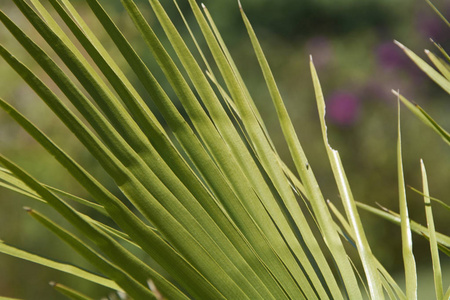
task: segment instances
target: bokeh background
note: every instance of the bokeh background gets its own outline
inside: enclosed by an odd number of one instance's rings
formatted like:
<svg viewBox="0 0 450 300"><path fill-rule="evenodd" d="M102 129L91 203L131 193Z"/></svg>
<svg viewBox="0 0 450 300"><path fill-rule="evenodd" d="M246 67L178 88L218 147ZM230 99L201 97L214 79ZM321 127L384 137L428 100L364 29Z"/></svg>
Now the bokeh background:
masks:
<svg viewBox="0 0 450 300"><path fill-rule="evenodd" d="M392 42L395 38L424 58L423 49L434 50L430 37L450 50L450 30L423 0L301 0L242 0L242 4L255 29L269 61L299 136L326 197L338 205L340 201L322 141L308 64L309 54L313 55L327 102L327 117L331 145L340 152L355 198L359 201L374 206L378 203L398 212L398 198L396 164L397 101L390 89L397 90L426 109L444 128L450 128L450 103L448 95L427 78ZM224 37L260 110L279 152L289 165L293 166L278 123L277 118L240 16L236 1L224 0L204 0ZM82 258L44 229L21 209L27 205L59 218L44 206L0 187L0 239L10 244L43 256L89 268ZM423 158L427 167L432 195L447 202L450 194L450 149L432 130L426 127L402 106L403 149L406 184L417 188L421 186L419 159ZM114 192L118 192L113 183L83 148L4 61L0 61L0 96L17 107ZM107 293L104 289L44 267L0 254L0 295L29 299L59 299L57 294L46 283L51 280L69 284L100 298ZM0 111L0 150L42 181L80 196L89 197L52 158L4 113ZM367 234L375 254L390 272L401 281L403 268L399 227L365 212L361 212ZM101 1L156 75L162 77L139 35L118 0ZM414 234L414 251L419 271L419 299L434 299L429 246L426 240ZM30 66L52 86L52 83L5 29L0 27L0 42ZM409 189L407 193L411 218L426 225L422 197ZM9 0L0 0L0 7L35 39L41 41L24 18ZM113 54L118 54L90 12L84 1L73 1ZM434 205L437 231L450 235L449 211ZM187 37L187 32L171 1L163 0L165 5L183 34ZM137 0L149 21L165 40L147 2ZM450 17L450 1L435 0L435 4L445 16ZM446 286L450 283L450 260L441 255ZM195 24L185 0L178 0L190 23ZM120 55L116 55L118 62L134 81L133 75ZM135 83L139 90L148 99L142 87ZM172 90L161 80L169 95Z"/></svg>

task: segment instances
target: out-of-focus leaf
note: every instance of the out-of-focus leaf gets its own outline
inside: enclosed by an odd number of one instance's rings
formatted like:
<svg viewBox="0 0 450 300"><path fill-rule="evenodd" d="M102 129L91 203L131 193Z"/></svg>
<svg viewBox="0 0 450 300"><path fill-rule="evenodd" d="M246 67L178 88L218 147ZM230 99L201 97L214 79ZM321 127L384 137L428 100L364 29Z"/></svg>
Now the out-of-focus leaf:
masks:
<svg viewBox="0 0 450 300"><path fill-rule="evenodd" d="M438 246L439 250L445 254L449 257L450 257L450 248L448 248L442 245L443 244L438 244Z"/></svg>
<svg viewBox="0 0 450 300"><path fill-rule="evenodd" d="M426 1L436 13L447 25L448 26L450 27L450 23L440 11L435 6L430 0L426 0Z"/></svg>
<svg viewBox="0 0 450 300"><path fill-rule="evenodd" d="M449 286L444 296L444 299L450 299L450 286Z"/></svg>

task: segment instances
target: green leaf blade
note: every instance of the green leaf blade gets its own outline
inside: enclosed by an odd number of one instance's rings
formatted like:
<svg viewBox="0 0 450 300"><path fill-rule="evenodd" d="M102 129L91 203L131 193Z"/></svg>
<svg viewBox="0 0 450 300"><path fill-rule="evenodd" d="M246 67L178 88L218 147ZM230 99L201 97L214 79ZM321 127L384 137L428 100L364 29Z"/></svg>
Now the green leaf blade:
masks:
<svg viewBox="0 0 450 300"><path fill-rule="evenodd" d="M326 110L324 98L314 66L313 67L313 78L315 89L317 103L322 131L323 139L335 179L346 213L347 217L350 222L361 261L362 262L369 288L371 299L384 299L384 296L381 283L373 254L364 231L350 186L340 157L338 151L333 149L330 145L328 139L327 127L325 118Z"/></svg>
<svg viewBox="0 0 450 300"><path fill-rule="evenodd" d="M406 289L407 299L417 299L417 274L416 265L413 253L411 231L407 205L406 190L404 179L402 156L402 151L400 119L400 100L398 103L398 129L397 152L398 181L399 197L399 203L401 219L402 250L405 273Z"/></svg>
<svg viewBox="0 0 450 300"><path fill-rule="evenodd" d="M361 298L361 294L352 268L346 256L347 256L340 240L338 236L336 238L337 232L334 228L330 228L328 233L329 245L330 250L334 257L343 278L345 286L350 298L353 299ZM320 84L316 70L311 57L310 62L310 69L317 100L321 117L323 136L325 143L327 146L327 151L331 151L331 148L329 148L326 134L326 129L324 121L325 106ZM305 184L305 187L315 194L316 199L318 197L323 198L319 189L311 189L312 185L309 189ZM318 216L318 220L322 219L322 223L326 220L330 218L328 208L325 207L327 214L322 213L322 218ZM306 174L310 181L314 180L311 168L308 170L301 170L306 173ZM378 288L379 290L378 283L375 279L377 275L371 272L372 280L377 283L373 287L374 293ZM326 229L325 225L320 225L324 231ZM330 152L335 161L334 154ZM370 269L372 265L370 262L369 267ZM347 191L346 187L343 191ZM357 228L353 229L357 231Z"/></svg>
<svg viewBox="0 0 450 300"><path fill-rule="evenodd" d="M115 282L111 280L91 273L72 265L61 263L45 258L36 255L6 244L2 241L0 241L0 252L10 256L22 259L54 269L92 282L106 287L115 290L122 290Z"/></svg>
<svg viewBox="0 0 450 300"><path fill-rule="evenodd" d="M61 284L54 282L50 282L49 284L57 291L61 294L73 300L93 300L93 298L91 298L85 295L80 292Z"/></svg>
<svg viewBox="0 0 450 300"><path fill-rule="evenodd" d="M401 102L414 114L423 122L428 126L434 130L446 143L450 145L450 134L446 131L419 106L414 104L409 101L403 96L398 93L398 92L393 90L394 95L398 96Z"/></svg>
<svg viewBox="0 0 450 300"><path fill-rule="evenodd" d="M394 42L411 58L415 64L433 80L437 84L445 91L450 94L450 81L449 81L432 67L412 51L397 41Z"/></svg>
<svg viewBox="0 0 450 300"><path fill-rule="evenodd" d="M441 266L439 258L438 246L436 238L436 234L433 215L431 204L429 196L429 189L427 175L423 159L420 162L421 165L422 179L424 198L426 217L428 226L429 234L430 249L432 258L433 272L435 289L436 295L436 299L439 300L443 299L443 290L442 277Z"/></svg>
<svg viewBox="0 0 450 300"><path fill-rule="evenodd" d="M40 223L57 235L60 239L64 241L91 263L91 264L97 268L123 288L123 290L133 297L149 297L149 299L157 300L153 293L123 271L106 260L76 237L43 215L31 209L27 209L27 212Z"/></svg>

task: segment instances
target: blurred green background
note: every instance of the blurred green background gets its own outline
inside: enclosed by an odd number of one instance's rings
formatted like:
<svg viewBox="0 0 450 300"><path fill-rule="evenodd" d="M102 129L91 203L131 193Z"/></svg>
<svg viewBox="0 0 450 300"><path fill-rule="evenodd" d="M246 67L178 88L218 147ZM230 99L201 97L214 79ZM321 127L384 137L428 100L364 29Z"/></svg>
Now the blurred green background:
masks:
<svg viewBox="0 0 450 300"><path fill-rule="evenodd" d="M356 200L375 206L376 202L398 212L398 199L396 167L396 132L397 102L390 89L399 90L409 99L419 104L445 128L450 129L450 98L425 76L393 43L393 38L398 40L424 58L423 49L434 50L430 37L450 50L450 30L423 0L301 0L242 0L242 4L254 27L270 63L298 134L326 197L338 205L340 201L322 142L309 70L309 54L313 55L327 102L327 117L331 145L340 152ZM288 150L284 142L277 118L241 19L236 1L224 0L204 0L226 41L258 106L280 154L293 169ZM447 202L450 194L450 152L449 147L402 106L403 149L406 184L417 188L421 187L419 159L423 158L428 170L431 195ZM44 206L0 187L0 239L10 244L47 257L89 268L83 259L26 215L21 206L30 206L59 218ZM61 123L4 61L0 61L0 96L18 108L114 192L119 193L112 182L85 150L68 132ZM84 197L89 197L52 158L4 113L0 111L0 151L44 182ZM46 282L52 280L69 284L98 298L107 295L105 290L52 270L0 254L0 295L30 299L59 299ZM375 254L390 272L400 279L403 268L399 227L361 211L367 234ZM102 2L169 93L173 94L118 0ZM419 271L419 299L432 299L434 295L431 273L431 263L428 242L414 234L414 252ZM52 86L50 81L5 29L0 27L0 42L30 66ZM84 1L72 1L113 53L119 54L95 20ZM35 39L41 41L24 18L9 0L0 0L0 7ZM408 189L407 193L411 218L426 225L422 197ZM450 235L449 212L434 205L437 231ZM164 36L146 1L137 1L148 19L163 40ZM164 4L186 38L187 32L171 1L163 0ZM450 283L450 262L448 257L441 256L446 286ZM435 4L445 16L450 17L450 1L435 0ZM137 81L120 56L116 55L118 61L132 80ZM190 21L194 23L185 0L178 1ZM148 99L142 87L135 83L144 98Z"/></svg>

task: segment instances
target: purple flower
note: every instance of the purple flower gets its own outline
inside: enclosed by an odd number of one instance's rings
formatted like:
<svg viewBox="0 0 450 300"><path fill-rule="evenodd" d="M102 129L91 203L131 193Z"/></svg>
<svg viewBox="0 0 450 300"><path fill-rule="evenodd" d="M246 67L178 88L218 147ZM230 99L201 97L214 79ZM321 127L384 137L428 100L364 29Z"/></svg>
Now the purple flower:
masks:
<svg viewBox="0 0 450 300"><path fill-rule="evenodd" d="M428 14L422 13L418 15L416 20L417 26L418 31L426 38L432 38L438 41L443 42L447 39L448 33L448 28L444 22L440 18L434 14Z"/></svg>
<svg viewBox="0 0 450 300"><path fill-rule="evenodd" d="M376 50L376 54L378 62L384 67L389 68L397 68L407 65L407 58L403 51L391 41L390 42L386 42L379 45Z"/></svg>
<svg viewBox="0 0 450 300"><path fill-rule="evenodd" d="M330 121L339 125L344 126L350 126L358 119L360 111L360 103L358 98L354 95L348 92L338 92L330 96L327 102L327 114Z"/></svg>

